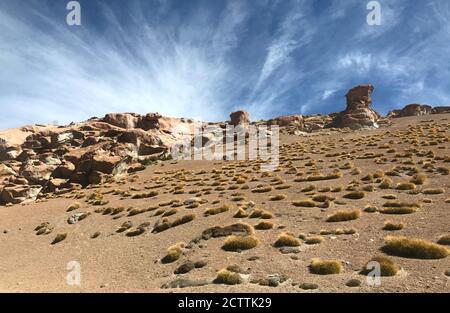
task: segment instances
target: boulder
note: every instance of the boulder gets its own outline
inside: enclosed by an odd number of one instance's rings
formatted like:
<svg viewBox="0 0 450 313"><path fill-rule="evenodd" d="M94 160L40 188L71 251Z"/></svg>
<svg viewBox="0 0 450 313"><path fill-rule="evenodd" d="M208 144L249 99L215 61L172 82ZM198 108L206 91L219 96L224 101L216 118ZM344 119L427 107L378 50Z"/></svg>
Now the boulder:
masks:
<svg viewBox="0 0 450 313"><path fill-rule="evenodd" d="M237 111L230 114L230 124L235 126L240 125L248 125L250 122L250 117L248 112L240 110L241 111Z"/></svg>
<svg viewBox="0 0 450 313"><path fill-rule="evenodd" d="M353 88L346 94L347 104L346 110L338 114L330 125L332 127L348 127L354 130L363 129L367 128L368 129L379 128L377 122L380 117L380 115L370 107L372 103L371 95L374 89L373 85L361 85Z"/></svg>
<svg viewBox="0 0 450 313"><path fill-rule="evenodd" d="M281 127L290 126L298 126L299 128L303 128L304 124L303 125L303 120L304 120L302 115L285 115L287 116L282 116L272 119L268 121L268 125L277 125Z"/></svg>
<svg viewBox="0 0 450 313"><path fill-rule="evenodd" d="M37 197L42 189L42 186L37 186L19 185L21 186L16 186L4 187L1 193L0 198L0 202L5 204L9 203L16 204L29 200L30 201L34 201Z"/></svg>
<svg viewBox="0 0 450 313"><path fill-rule="evenodd" d="M412 116L420 116L427 115L431 114L433 109L432 107L428 105L418 104L409 104L402 109L398 110L391 111L388 115L390 117L398 118Z"/></svg>
<svg viewBox="0 0 450 313"><path fill-rule="evenodd" d="M37 160L29 160L23 164L20 170L20 175L26 179L30 182L39 185L45 185L48 180L49 180L52 173L56 166L52 165L48 165L41 161Z"/></svg>
<svg viewBox="0 0 450 313"><path fill-rule="evenodd" d="M122 128L127 129L131 129L136 128L139 122L140 118L141 117L137 114L131 113L109 113L111 114L106 114L104 118L103 117L103 122Z"/></svg>
<svg viewBox="0 0 450 313"><path fill-rule="evenodd" d="M441 114L450 113L450 106L437 106L439 107L434 107L432 110L432 114Z"/></svg>

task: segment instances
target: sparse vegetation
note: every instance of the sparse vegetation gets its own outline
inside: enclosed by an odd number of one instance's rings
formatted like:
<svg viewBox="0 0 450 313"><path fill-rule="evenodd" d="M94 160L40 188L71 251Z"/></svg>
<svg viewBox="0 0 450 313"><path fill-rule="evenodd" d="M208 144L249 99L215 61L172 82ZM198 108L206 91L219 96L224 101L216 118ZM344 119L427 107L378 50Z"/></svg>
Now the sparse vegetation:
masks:
<svg viewBox="0 0 450 313"><path fill-rule="evenodd" d="M366 196L365 192L361 191L353 191L343 196L344 198L349 199L356 200L364 198Z"/></svg>
<svg viewBox="0 0 450 313"><path fill-rule="evenodd" d="M400 222L397 222L387 221L384 223L383 230L391 231L395 231L400 230L404 228L404 224Z"/></svg>
<svg viewBox="0 0 450 313"><path fill-rule="evenodd" d="M367 275L372 271L374 270L373 264L374 265L378 263L380 267L380 275L383 276L394 276L400 271L400 267L395 264L392 260L386 257L381 256L377 256L373 258L366 264L361 272L362 274ZM375 264L371 262L376 262Z"/></svg>
<svg viewBox="0 0 450 313"><path fill-rule="evenodd" d="M348 221L358 219L361 215L361 211L359 210L340 210L327 217L329 218L325 221L330 222L337 222Z"/></svg>
<svg viewBox="0 0 450 313"><path fill-rule="evenodd" d="M343 267L340 261L336 260L327 260L316 258L314 260L313 258L309 267L311 273L320 275L324 275L337 274L343 271Z"/></svg>
<svg viewBox="0 0 450 313"><path fill-rule="evenodd" d="M242 283L242 279L240 275L237 273L230 271L227 269L223 269L218 272L216 279L215 278L214 283L219 284L235 285L238 284Z"/></svg>
<svg viewBox="0 0 450 313"><path fill-rule="evenodd" d="M228 237L227 237L222 247L224 250L229 251L235 251L246 250L251 249L255 247L259 244L259 240L254 236L253 235L243 236L232 235Z"/></svg>
<svg viewBox="0 0 450 313"><path fill-rule="evenodd" d="M293 247L300 246L301 242L293 235L285 232L285 233L280 234L279 236L274 244L275 247Z"/></svg>
<svg viewBox="0 0 450 313"><path fill-rule="evenodd" d="M183 252L182 249L184 247L184 243L179 243L172 246L167 249L167 253L161 260L161 262L165 264L168 263L172 263L176 261L181 257Z"/></svg>
<svg viewBox="0 0 450 313"><path fill-rule="evenodd" d="M449 250L446 248L437 244L421 239L410 238L399 236L400 237L389 236L385 238L385 244L382 249L386 253L392 255L410 258L425 259L439 259L444 258L449 255Z"/></svg>

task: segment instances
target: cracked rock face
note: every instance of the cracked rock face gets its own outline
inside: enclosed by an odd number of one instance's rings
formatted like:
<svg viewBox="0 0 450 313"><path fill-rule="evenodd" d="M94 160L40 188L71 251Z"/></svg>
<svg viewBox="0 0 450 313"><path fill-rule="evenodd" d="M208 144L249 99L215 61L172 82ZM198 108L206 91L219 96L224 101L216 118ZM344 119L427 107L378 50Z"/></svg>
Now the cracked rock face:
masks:
<svg viewBox="0 0 450 313"><path fill-rule="evenodd" d="M380 118L380 116L376 111L371 108L372 101L371 97L374 87L370 85L361 85L353 88L346 94L347 104L346 110L338 114L334 121L337 127L348 127L354 130L363 129L367 128L368 129L378 128L377 122Z"/></svg>

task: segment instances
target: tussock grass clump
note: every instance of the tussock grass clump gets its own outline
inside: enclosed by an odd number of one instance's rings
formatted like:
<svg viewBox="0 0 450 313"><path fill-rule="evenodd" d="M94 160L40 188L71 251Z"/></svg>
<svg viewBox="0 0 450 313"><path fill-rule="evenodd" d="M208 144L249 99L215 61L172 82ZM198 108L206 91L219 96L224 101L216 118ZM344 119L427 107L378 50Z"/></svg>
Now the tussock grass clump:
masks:
<svg viewBox="0 0 450 313"><path fill-rule="evenodd" d="M356 200L364 198L366 196L365 192L361 191L353 191L343 196L344 198L349 199Z"/></svg>
<svg viewBox="0 0 450 313"><path fill-rule="evenodd" d="M245 218L249 216L249 212L248 214L243 208L239 208L233 216L235 218Z"/></svg>
<svg viewBox="0 0 450 313"><path fill-rule="evenodd" d="M324 275L337 274L343 271L343 267L340 261L336 260L327 260L316 258L314 260L313 258L309 267L311 273L320 275Z"/></svg>
<svg viewBox="0 0 450 313"><path fill-rule="evenodd" d="M384 230L391 231L395 231L400 230L404 228L404 224L400 222L398 222L386 221L382 229Z"/></svg>
<svg viewBox="0 0 450 313"><path fill-rule="evenodd" d="M254 189L252 189L253 194L254 193L264 193L272 191L273 187L271 186L260 186L262 187L258 187Z"/></svg>
<svg viewBox="0 0 450 313"><path fill-rule="evenodd" d="M390 259L386 257L381 256L377 256L375 257L374 257L366 264L361 272L364 275L368 275L374 269L371 265L371 262L376 262L379 264L380 268L380 275L385 277L394 276L400 271L400 267L397 265Z"/></svg>
<svg viewBox="0 0 450 313"><path fill-rule="evenodd" d="M314 191L317 187L314 185L310 185L306 187L302 189L301 188L301 192L309 192Z"/></svg>
<svg viewBox="0 0 450 313"><path fill-rule="evenodd" d="M240 236L232 235L228 237L227 237L222 247L225 251L234 251L247 250L251 249L255 247L259 244L259 240L254 236L252 235L244 236Z"/></svg>
<svg viewBox="0 0 450 313"><path fill-rule="evenodd" d="M313 245L322 243L324 241L324 237L320 236L311 236L313 237L308 237L305 239L305 243L309 245Z"/></svg>
<svg viewBox="0 0 450 313"><path fill-rule="evenodd" d="M261 221L261 222L255 225L254 228L258 230L268 230L273 228L275 224L269 221Z"/></svg>
<svg viewBox="0 0 450 313"><path fill-rule="evenodd" d="M255 218L270 219L274 216L273 215L271 212L259 209L260 208L257 208L253 210L249 216L249 218Z"/></svg>
<svg viewBox="0 0 450 313"><path fill-rule="evenodd" d="M378 187L381 189L387 189L391 188L391 187L393 183L392 179L391 179L387 177L383 179L383 180Z"/></svg>
<svg viewBox="0 0 450 313"><path fill-rule="evenodd" d="M223 269L218 272L217 276L213 282L216 284L221 284L234 285L242 283L242 279L240 275L237 273L230 271L227 269Z"/></svg>
<svg viewBox="0 0 450 313"><path fill-rule="evenodd" d="M366 205L364 208L364 212L370 213L374 213L378 211L378 208L376 206L372 205Z"/></svg>
<svg viewBox="0 0 450 313"><path fill-rule="evenodd" d="M310 207L308 208L316 207L316 202L310 199L306 199L304 200L294 201L292 204L297 207Z"/></svg>
<svg viewBox="0 0 450 313"><path fill-rule="evenodd" d="M62 241L66 239L67 237L67 233L59 233L61 234L57 234L53 241L50 243L53 245Z"/></svg>
<svg viewBox="0 0 450 313"><path fill-rule="evenodd" d="M326 222L337 222L348 221L358 219L361 215L361 211L359 210L339 210L334 213L327 218Z"/></svg>
<svg viewBox="0 0 450 313"><path fill-rule="evenodd" d="M444 193L446 191L442 188L429 188L422 190L422 193L428 195L436 195Z"/></svg>
<svg viewBox="0 0 450 313"><path fill-rule="evenodd" d="M424 185L427 180L427 175L423 173L418 173L413 176L413 178L409 181L412 183L418 185Z"/></svg>
<svg viewBox="0 0 450 313"><path fill-rule="evenodd" d="M138 199L149 198L157 196L159 193L156 191L149 191L151 192L143 193L134 194L130 197L133 199Z"/></svg>
<svg viewBox="0 0 450 313"><path fill-rule="evenodd" d="M385 238L385 244L382 248L382 251L388 254L403 257L421 259L439 259L444 258L450 254L449 249L434 243L421 239L402 237L404 236L389 236Z"/></svg>
<svg viewBox="0 0 450 313"><path fill-rule="evenodd" d="M412 190L416 189L416 184L409 182L405 182L397 184L396 189L399 190Z"/></svg>
<svg viewBox="0 0 450 313"><path fill-rule="evenodd" d="M68 207L66 211L68 212L79 209L81 206L82 205L78 202L75 202L70 205Z"/></svg>
<svg viewBox="0 0 450 313"><path fill-rule="evenodd" d="M196 218L196 215L192 213L183 216L175 220L171 223L171 227L175 227L192 221Z"/></svg>
<svg viewBox="0 0 450 313"><path fill-rule="evenodd" d="M205 217L212 215L215 215L229 211L231 208L231 206L226 204L225 204L221 206L216 208L210 208L205 211L204 214Z"/></svg>
<svg viewBox="0 0 450 313"><path fill-rule="evenodd" d="M331 201L335 200L335 198L328 195L322 194L318 195L313 196L312 200L314 201L323 203L327 201Z"/></svg>
<svg viewBox="0 0 450 313"><path fill-rule="evenodd" d="M274 195L269 198L270 201L278 201L286 199L286 195L280 194L276 195Z"/></svg>
<svg viewBox="0 0 450 313"><path fill-rule="evenodd" d="M383 214L390 214L394 215L395 214L402 215L411 214L417 212L418 209L415 207L388 207L386 208L382 208L382 209L378 211Z"/></svg>
<svg viewBox="0 0 450 313"><path fill-rule="evenodd" d="M178 243L174 245L169 247L167 250L167 254L161 259L161 262L165 264L170 263L172 263L176 261L181 257L183 252L182 249L184 247L184 243Z"/></svg>
<svg viewBox="0 0 450 313"><path fill-rule="evenodd" d="M446 235L441 236L437 242L438 244L445 245L450 245L450 234L446 234Z"/></svg>
<svg viewBox="0 0 450 313"><path fill-rule="evenodd" d="M413 202L392 201L387 201L387 202L383 204L383 207L410 207L421 208L421 206L419 203Z"/></svg>
<svg viewBox="0 0 450 313"><path fill-rule="evenodd" d="M286 232L279 235L275 243L274 244L275 247L293 247L300 246L301 242L291 234Z"/></svg>
<svg viewBox="0 0 450 313"><path fill-rule="evenodd" d="M307 182L329 180L342 178L343 177L343 173L339 171L338 172L334 172L329 174L318 174L310 175L305 178L298 178L293 181L297 182Z"/></svg>

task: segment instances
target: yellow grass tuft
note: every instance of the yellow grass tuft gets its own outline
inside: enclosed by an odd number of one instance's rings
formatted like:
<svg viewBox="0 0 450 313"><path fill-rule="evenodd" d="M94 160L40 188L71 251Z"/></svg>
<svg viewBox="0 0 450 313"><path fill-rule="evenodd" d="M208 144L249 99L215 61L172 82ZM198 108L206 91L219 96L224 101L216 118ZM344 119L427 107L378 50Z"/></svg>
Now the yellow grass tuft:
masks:
<svg viewBox="0 0 450 313"><path fill-rule="evenodd" d="M226 250L227 251L233 251L246 250L251 249L255 247L259 244L259 240L256 237L252 235L246 236L240 236L232 235L227 237L222 247L222 249Z"/></svg>
<svg viewBox="0 0 450 313"><path fill-rule="evenodd" d="M358 219L361 215L361 211L359 210L340 210L327 217L329 218L325 221L330 222L337 222L348 221Z"/></svg>
<svg viewBox="0 0 450 313"><path fill-rule="evenodd" d="M320 236L311 236L313 237L308 237L305 239L305 243L309 245L313 245L322 243L324 241L324 237Z"/></svg>
<svg viewBox="0 0 450 313"><path fill-rule="evenodd" d="M423 195L424 194L431 195L436 195L444 193L446 191L442 188L429 188L422 190Z"/></svg>
<svg viewBox="0 0 450 313"><path fill-rule="evenodd" d="M342 196L347 199L351 199L355 200L364 198L366 196L365 192L361 191L354 191Z"/></svg>
<svg viewBox="0 0 450 313"><path fill-rule="evenodd" d="M260 223L256 224L254 228L258 230L268 230L273 228L275 224L269 221L261 221Z"/></svg>
<svg viewBox="0 0 450 313"><path fill-rule="evenodd" d="M182 249L184 247L184 243L178 243L172 246L167 249L167 253L161 261L163 264L170 263L177 261L181 256L183 252Z"/></svg>
<svg viewBox="0 0 450 313"><path fill-rule="evenodd" d="M394 263L391 259L381 256L376 256L371 259L364 267L362 271L362 274L367 275L375 269L369 265L371 265L370 262L375 262L379 264L380 268L380 275L385 277L390 276L394 276L400 271L400 267Z"/></svg>
<svg viewBox="0 0 450 313"><path fill-rule="evenodd" d="M242 283L242 279L240 275L237 273L230 271L227 269L223 269L218 272L216 279L215 278L214 283L219 284L235 285L238 284Z"/></svg>
<svg viewBox="0 0 450 313"><path fill-rule="evenodd" d="M431 242L422 239L410 238L405 237L401 236L396 237L394 236L389 236L385 238L385 246L382 247L382 250L386 253L392 255L410 258L423 259L439 259L444 258L450 254L450 252L447 248Z"/></svg>
<svg viewBox="0 0 450 313"><path fill-rule="evenodd" d="M398 222L386 221L382 229L384 230L391 231L395 231L400 230L404 228L404 224L400 222Z"/></svg>
<svg viewBox="0 0 450 313"><path fill-rule="evenodd" d="M314 260L313 258L309 267L310 271L314 274L324 275L337 274L343 271L343 267L340 261L336 260L327 260L316 258Z"/></svg>
<svg viewBox="0 0 450 313"><path fill-rule="evenodd" d="M67 211L68 212L79 209L81 206L82 205L78 202L76 202L72 203L72 204L68 206Z"/></svg>
<svg viewBox="0 0 450 313"><path fill-rule="evenodd" d="M275 247L293 247L300 246L301 242L291 234L286 232L281 234L280 234L275 243L274 244Z"/></svg>
<svg viewBox="0 0 450 313"><path fill-rule="evenodd" d="M446 235L441 236L437 242L438 244L445 245L450 245L450 234L446 234Z"/></svg>

